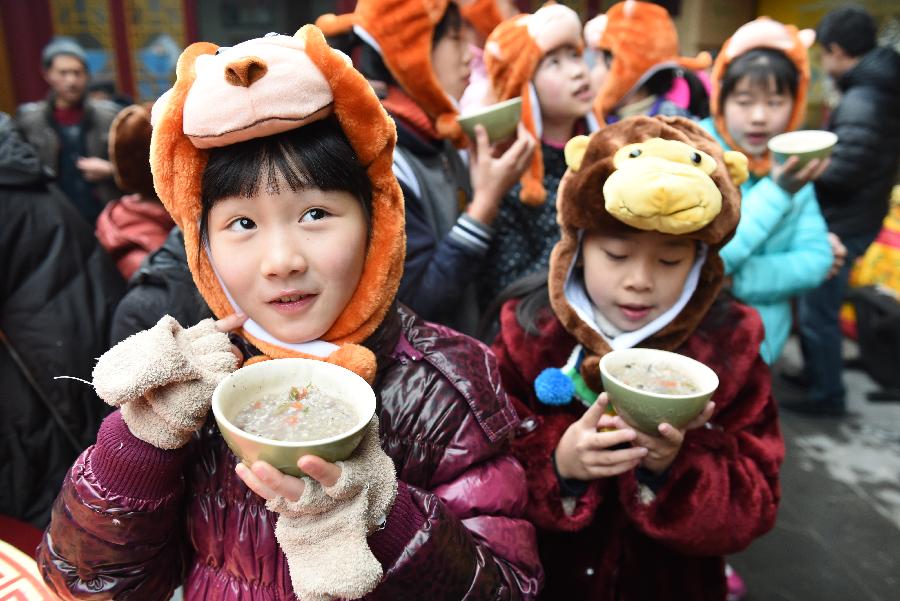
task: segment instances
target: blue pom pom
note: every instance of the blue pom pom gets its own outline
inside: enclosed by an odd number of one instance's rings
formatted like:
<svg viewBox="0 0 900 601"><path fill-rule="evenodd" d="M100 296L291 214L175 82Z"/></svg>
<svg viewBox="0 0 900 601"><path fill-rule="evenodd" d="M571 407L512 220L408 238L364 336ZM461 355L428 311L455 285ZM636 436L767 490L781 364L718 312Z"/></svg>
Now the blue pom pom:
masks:
<svg viewBox="0 0 900 601"><path fill-rule="evenodd" d="M573 383L569 377L558 368L547 368L542 371L534 381L534 386L537 398L541 402L547 405L558 406L568 404L571 400L575 392Z"/></svg>

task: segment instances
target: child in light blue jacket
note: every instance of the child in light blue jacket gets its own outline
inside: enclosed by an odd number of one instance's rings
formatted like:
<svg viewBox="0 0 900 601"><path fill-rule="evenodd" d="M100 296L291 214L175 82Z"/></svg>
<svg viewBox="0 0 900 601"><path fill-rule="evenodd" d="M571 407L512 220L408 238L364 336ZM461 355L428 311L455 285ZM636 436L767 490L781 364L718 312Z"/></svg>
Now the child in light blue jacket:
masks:
<svg viewBox="0 0 900 601"><path fill-rule="evenodd" d="M795 128L802 119L809 73L805 39L792 27L762 18L742 26L722 49L713 70L712 116L700 123L726 148L742 151L750 160L751 176L742 186L741 219L734 237L720 252L735 297L759 310L766 332L760 354L770 365L779 357L790 332L792 320L791 299L825 280L833 261L831 246L812 183L826 167L827 161L815 160L800 166L795 157L782 164L773 163L766 143L773 136Z"/></svg>

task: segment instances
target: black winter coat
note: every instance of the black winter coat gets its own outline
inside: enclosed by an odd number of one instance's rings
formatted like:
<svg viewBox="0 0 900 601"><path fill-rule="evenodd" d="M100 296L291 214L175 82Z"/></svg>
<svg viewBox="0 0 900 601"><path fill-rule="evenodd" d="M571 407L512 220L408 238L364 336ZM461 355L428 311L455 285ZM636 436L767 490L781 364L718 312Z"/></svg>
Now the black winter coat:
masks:
<svg viewBox="0 0 900 601"><path fill-rule="evenodd" d="M844 96L830 119L828 129L838 135L839 139L834 149L829 168L816 182L816 192L822 212L831 231L841 236L878 233L887 211L891 189L895 182L900 154L900 55L890 47L879 47L864 55L858 64L837 82Z"/></svg>
<svg viewBox="0 0 900 601"><path fill-rule="evenodd" d="M43 528L48 521L51 506L68 468L83 449L92 444L107 409L89 385L70 379L53 379L64 375L90 380L95 360L108 349L108 339L113 310L124 291L124 283L116 268L76 209L46 178L34 149L20 138L9 117L0 113L0 265L0 476L0 512Z"/></svg>
<svg viewBox="0 0 900 601"><path fill-rule="evenodd" d="M170 232L163 246L147 256L139 269L129 281L128 291L116 310L111 331L111 347L133 334L153 327L163 315L169 314L185 327L190 327L202 320L213 316L194 283L187 262L183 234L176 225Z"/></svg>

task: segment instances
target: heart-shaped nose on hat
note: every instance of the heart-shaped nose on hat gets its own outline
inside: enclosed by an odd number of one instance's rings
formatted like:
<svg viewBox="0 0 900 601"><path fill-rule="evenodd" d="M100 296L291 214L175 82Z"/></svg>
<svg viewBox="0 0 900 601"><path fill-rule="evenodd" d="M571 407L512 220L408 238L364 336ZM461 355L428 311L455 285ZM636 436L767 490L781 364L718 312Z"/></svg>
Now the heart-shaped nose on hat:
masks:
<svg viewBox="0 0 900 601"><path fill-rule="evenodd" d="M224 71L226 81L231 85L243 87L249 87L264 76L268 72L268 67L265 61L259 57L249 56L230 62L226 67Z"/></svg>

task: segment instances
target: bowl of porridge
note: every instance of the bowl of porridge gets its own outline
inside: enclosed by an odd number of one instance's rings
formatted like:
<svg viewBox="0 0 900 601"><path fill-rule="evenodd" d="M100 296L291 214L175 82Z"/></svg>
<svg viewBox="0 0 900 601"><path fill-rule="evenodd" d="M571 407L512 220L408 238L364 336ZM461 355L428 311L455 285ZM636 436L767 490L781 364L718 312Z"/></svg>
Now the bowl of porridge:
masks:
<svg viewBox="0 0 900 601"><path fill-rule="evenodd" d="M304 455L315 455L332 462L347 459L361 440L366 426L374 415L376 403L374 391L364 379L345 368L320 361L296 358L268 360L238 369L221 381L213 393L212 410L220 431L231 450L248 466L257 460L266 461L284 473L296 476L304 475L297 465L297 460Z"/></svg>
<svg viewBox="0 0 900 601"><path fill-rule="evenodd" d="M837 135L831 132L822 130L799 130L776 135L768 141L767 145L774 155L776 162L782 163L792 156L797 156L800 164L804 164L816 158L823 159L829 157L838 139Z"/></svg>
<svg viewBox="0 0 900 601"><path fill-rule="evenodd" d="M691 358L675 353L655 349L634 348L613 351L603 356L600 362L601 379L614 409L626 422L645 433L658 434L658 426L662 423L668 423L677 428L685 426L701 413L719 385L718 377L709 367Z"/></svg>

